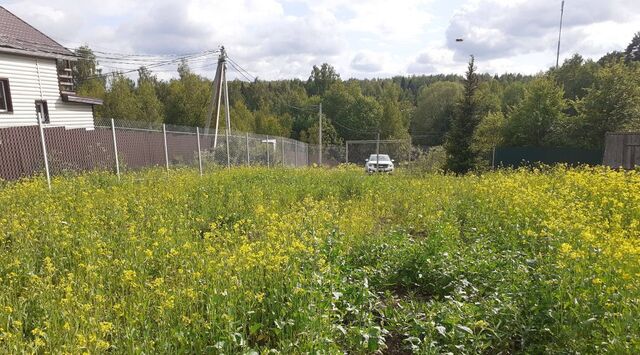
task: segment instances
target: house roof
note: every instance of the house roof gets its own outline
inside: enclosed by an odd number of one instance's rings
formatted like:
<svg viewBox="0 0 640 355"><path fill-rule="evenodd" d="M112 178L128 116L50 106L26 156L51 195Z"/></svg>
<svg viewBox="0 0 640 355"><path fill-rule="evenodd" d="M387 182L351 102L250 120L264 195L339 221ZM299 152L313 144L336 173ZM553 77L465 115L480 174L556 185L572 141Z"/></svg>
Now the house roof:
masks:
<svg viewBox="0 0 640 355"><path fill-rule="evenodd" d="M49 37L1 6L0 7L0 52L8 52L41 57L71 59L76 55Z"/></svg>

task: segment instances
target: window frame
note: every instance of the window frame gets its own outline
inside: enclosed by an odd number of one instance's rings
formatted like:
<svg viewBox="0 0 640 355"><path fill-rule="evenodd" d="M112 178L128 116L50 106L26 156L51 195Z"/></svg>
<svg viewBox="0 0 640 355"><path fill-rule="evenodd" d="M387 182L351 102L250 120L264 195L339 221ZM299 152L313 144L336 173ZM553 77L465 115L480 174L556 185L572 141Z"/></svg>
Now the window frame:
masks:
<svg viewBox="0 0 640 355"><path fill-rule="evenodd" d="M36 115L36 119L38 119L37 116L39 108L41 106L43 110L42 115L42 119L41 123L44 124L50 124L50 119L48 107L47 100L37 100L35 101Z"/></svg>
<svg viewBox="0 0 640 355"><path fill-rule="evenodd" d="M13 112L13 108L10 88L9 79L0 77L0 89L3 89L3 95L4 101L6 108L4 109L0 109L0 114L12 114Z"/></svg>

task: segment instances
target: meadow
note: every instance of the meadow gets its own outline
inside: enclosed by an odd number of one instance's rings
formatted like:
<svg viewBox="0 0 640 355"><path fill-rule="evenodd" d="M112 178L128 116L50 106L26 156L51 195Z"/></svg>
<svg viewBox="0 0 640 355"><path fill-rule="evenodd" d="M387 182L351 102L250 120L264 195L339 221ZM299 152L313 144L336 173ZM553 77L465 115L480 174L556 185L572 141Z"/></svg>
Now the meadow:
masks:
<svg viewBox="0 0 640 355"><path fill-rule="evenodd" d="M199 174L191 170L151 171L127 174L120 183L112 174L100 173L54 178L52 193L41 178L0 184L0 353L264 353L424 353L640 353L640 173L594 168L569 169L560 167L539 170L500 171L461 177L434 174L422 176L366 176L359 169L303 170L243 168Z"/></svg>

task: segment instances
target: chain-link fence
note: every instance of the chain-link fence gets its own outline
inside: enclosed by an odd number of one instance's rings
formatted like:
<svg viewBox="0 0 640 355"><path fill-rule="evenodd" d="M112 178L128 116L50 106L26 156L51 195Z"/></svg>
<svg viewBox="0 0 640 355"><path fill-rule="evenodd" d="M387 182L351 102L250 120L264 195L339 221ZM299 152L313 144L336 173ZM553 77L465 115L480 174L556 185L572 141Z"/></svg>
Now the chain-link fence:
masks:
<svg viewBox="0 0 640 355"><path fill-rule="evenodd" d="M32 126L14 127L0 129L0 180L14 180L42 173L48 176L88 170L111 170L118 174L149 167L159 166L168 169L175 167L194 167L202 171L215 166L262 165L266 166L303 167L311 163L309 145L292 139L233 131L227 132L220 130L216 140L213 130L206 132L201 128L145 122L103 119L96 119L94 129L68 129L64 127Z"/></svg>

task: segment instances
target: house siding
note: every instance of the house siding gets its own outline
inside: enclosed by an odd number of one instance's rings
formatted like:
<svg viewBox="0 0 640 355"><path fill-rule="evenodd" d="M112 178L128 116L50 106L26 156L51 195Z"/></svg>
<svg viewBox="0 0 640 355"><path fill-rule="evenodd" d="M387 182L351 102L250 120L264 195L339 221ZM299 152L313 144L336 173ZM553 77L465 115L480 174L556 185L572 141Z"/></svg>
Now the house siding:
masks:
<svg viewBox="0 0 640 355"><path fill-rule="evenodd" d="M92 105L63 102L61 97L58 84L56 63L55 59L38 58L4 53L0 53L0 78L7 78L9 82L13 109L13 113L0 113L0 128L20 126L36 125L37 121L35 105L35 100L47 100L50 122L49 126L64 126L68 128L94 128Z"/></svg>

